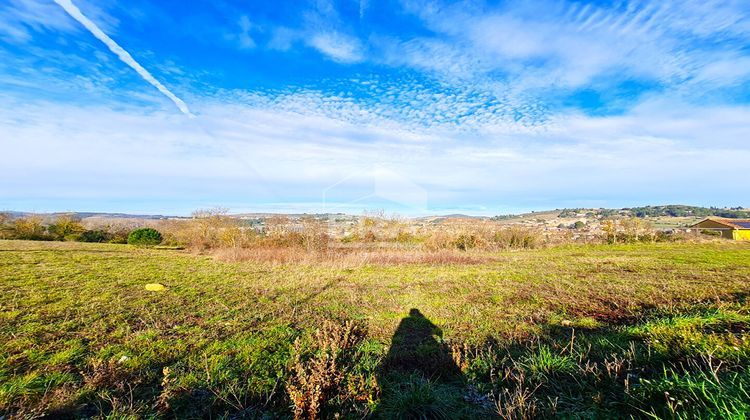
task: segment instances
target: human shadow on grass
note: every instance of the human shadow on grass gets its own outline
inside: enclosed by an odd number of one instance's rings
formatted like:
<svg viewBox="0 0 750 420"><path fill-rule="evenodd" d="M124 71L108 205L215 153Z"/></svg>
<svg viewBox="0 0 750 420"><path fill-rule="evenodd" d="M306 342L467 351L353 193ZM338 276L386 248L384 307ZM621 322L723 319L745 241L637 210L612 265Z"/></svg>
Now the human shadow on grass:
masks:
<svg viewBox="0 0 750 420"><path fill-rule="evenodd" d="M378 382L381 389L380 401L373 413L373 418L396 418L407 419L418 418L442 419L463 417L460 413L466 410L464 398L466 381L459 367L453 360L449 346L442 340L442 330L428 319L417 309L411 309L409 315L402 319L392 338L389 350L378 370Z"/></svg>

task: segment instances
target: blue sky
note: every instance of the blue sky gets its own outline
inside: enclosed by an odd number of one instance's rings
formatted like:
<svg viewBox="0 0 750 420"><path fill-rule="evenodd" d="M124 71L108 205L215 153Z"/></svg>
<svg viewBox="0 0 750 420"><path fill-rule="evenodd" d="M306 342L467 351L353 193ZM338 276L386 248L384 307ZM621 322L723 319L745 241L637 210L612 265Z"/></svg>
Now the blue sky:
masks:
<svg viewBox="0 0 750 420"><path fill-rule="evenodd" d="M222 206L234 211L343 211L357 213L365 209L384 209L405 214L449 213L493 214L566 207L614 207L670 203L750 207L750 3L743 1L542 1L526 2L482 1L448 2L411 0L212 1L6 0L0 4L0 136L3 153L0 168L0 208L32 211L114 211L185 214L197 208Z"/></svg>

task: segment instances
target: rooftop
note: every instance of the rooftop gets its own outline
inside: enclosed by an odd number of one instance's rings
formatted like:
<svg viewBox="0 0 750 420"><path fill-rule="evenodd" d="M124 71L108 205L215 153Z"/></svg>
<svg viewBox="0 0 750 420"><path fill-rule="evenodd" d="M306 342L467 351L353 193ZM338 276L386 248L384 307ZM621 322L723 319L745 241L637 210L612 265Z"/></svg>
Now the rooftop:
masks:
<svg viewBox="0 0 750 420"><path fill-rule="evenodd" d="M729 218L713 217L709 217L704 220L711 220L728 226L737 229L750 229L750 219L737 219Z"/></svg>

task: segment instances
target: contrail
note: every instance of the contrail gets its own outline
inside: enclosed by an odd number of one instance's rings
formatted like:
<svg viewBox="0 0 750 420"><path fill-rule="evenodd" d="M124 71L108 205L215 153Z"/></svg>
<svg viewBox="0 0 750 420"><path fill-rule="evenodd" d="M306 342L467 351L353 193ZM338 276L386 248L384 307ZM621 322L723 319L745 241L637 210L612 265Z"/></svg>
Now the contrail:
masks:
<svg viewBox="0 0 750 420"><path fill-rule="evenodd" d="M178 107L180 111L192 118L194 116L190 111L184 101L176 96L157 80L143 67L126 51L100 29L97 25L87 18L71 0L53 0L60 6L73 18L80 23L98 39L102 42L126 64L135 70L142 78L155 87Z"/></svg>

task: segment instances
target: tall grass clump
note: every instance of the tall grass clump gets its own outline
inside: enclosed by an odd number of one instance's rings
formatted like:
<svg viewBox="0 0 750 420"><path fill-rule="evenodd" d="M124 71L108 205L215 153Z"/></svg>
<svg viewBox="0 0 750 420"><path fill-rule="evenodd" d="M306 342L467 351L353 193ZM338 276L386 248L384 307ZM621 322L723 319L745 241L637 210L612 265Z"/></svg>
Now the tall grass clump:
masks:
<svg viewBox="0 0 750 420"><path fill-rule="evenodd" d="M554 352L546 345L541 345L536 352L532 352L522 360L521 365L534 377L544 379L549 377L575 373L577 366L574 360L569 356Z"/></svg>
<svg viewBox="0 0 750 420"><path fill-rule="evenodd" d="M380 404L376 407L376 418L391 419L451 419L457 417L462 404L460 396L452 386L439 383L419 375L410 375L396 384L391 384L390 389L385 392Z"/></svg>

